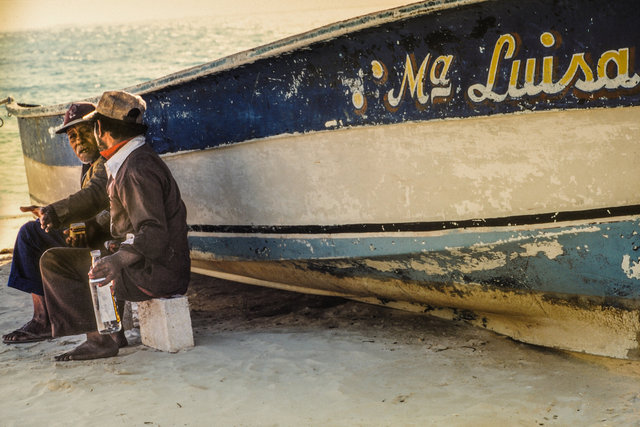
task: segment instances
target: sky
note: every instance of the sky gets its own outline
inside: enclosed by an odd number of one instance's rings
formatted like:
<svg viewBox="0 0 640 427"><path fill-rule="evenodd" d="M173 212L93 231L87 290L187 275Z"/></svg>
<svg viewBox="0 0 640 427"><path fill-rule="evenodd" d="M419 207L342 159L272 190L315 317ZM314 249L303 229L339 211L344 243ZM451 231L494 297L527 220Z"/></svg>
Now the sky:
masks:
<svg viewBox="0 0 640 427"><path fill-rule="evenodd" d="M269 14L281 12L338 8L358 10L356 14L367 13L411 3L416 0L237 0L0 0L0 31L14 31L45 28L68 25L92 25L125 23L148 20L175 19L221 15L229 16L262 13Z"/></svg>

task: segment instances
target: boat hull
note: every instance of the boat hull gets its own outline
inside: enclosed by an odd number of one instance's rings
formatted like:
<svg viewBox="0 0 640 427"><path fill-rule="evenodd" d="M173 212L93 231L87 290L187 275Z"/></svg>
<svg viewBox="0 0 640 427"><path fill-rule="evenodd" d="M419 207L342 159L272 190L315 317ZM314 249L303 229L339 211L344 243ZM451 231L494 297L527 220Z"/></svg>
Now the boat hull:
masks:
<svg viewBox="0 0 640 427"><path fill-rule="evenodd" d="M317 262L298 261L210 261L194 260L191 265L194 272L228 280L297 292L342 297L358 301L460 321L491 330L523 342L558 349L624 359L640 359L638 348L638 335L640 331L639 307L620 307L616 299L604 297L591 297L495 287L480 283L465 282L430 282L409 280L399 275L388 275L391 268L399 263L375 259L354 260L346 259ZM371 268L363 269L361 264L374 264L384 272ZM348 276L335 273L346 269L352 270Z"/></svg>
<svg viewBox="0 0 640 427"><path fill-rule="evenodd" d="M640 314L640 193L633 188L640 178L640 78L633 65L640 13L631 0L615 2L603 10L597 0L562 5L548 0L425 2L332 25L128 89L142 95L147 102L148 142L161 154L179 183L187 209L194 271L279 288L344 297L465 320L531 343L622 358L639 358ZM76 186L77 160L53 129L60 124L67 105L29 108L13 104L8 109L18 116L31 199L43 204L67 195Z"/></svg>

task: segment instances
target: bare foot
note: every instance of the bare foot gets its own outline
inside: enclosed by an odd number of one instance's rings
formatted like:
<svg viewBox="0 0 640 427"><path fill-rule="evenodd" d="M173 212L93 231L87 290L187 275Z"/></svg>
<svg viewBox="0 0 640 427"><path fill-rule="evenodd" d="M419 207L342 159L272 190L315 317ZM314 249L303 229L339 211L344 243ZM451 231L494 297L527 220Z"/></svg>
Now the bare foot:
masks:
<svg viewBox="0 0 640 427"><path fill-rule="evenodd" d="M122 348L128 346L128 342L126 338L124 329L121 329L119 332L111 334L111 338L117 343L119 348Z"/></svg>
<svg viewBox="0 0 640 427"><path fill-rule="evenodd" d="M87 334L87 341L74 349L61 355L55 357L56 361L89 360L94 359L112 357L118 354L118 344L112 339L110 335L101 335L97 332L92 332Z"/></svg>

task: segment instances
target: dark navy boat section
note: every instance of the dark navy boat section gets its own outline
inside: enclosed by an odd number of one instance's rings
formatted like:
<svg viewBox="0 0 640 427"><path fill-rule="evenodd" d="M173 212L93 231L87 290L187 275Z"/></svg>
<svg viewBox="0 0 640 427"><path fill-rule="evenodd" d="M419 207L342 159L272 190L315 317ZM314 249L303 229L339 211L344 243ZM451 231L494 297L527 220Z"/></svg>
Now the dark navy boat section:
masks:
<svg viewBox="0 0 640 427"><path fill-rule="evenodd" d="M400 20L362 17L336 27L342 29L361 24L362 28L352 32L337 31L335 38L322 29L309 33L321 36L302 46L303 36L253 50L258 59L231 66L234 57L216 61L202 68L206 73L190 70L162 79L161 84L142 84L136 88L148 102L147 121L150 125L148 139L159 154L208 148L283 134L331 130L340 128L543 110L630 106L640 104L640 76L636 75L634 59L640 10L632 0L622 0L605 4L595 0L570 1L552 0L499 0L479 2L433 2L399 9ZM62 120L62 111L57 115L40 117L38 125L21 126L21 140L39 142L24 148L26 156L37 161L57 165L77 165L78 161L61 137L53 134L26 135L58 126ZM269 48L285 48L289 42L295 49L270 55Z"/></svg>
<svg viewBox="0 0 640 427"><path fill-rule="evenodd" d="M145 95L149 105L150 137L157 151L166 152L212 147L281 134L327 130L335 128L478 116L534 110L629 106L640 103L640 78L635 72L633 63L640 9L630 1L611 2L604 7L600 1L561 2L548 0L519 0L515 1L489 1L445 9L347 34L278 56L264 58L237 68L203 77Z"/></svg>

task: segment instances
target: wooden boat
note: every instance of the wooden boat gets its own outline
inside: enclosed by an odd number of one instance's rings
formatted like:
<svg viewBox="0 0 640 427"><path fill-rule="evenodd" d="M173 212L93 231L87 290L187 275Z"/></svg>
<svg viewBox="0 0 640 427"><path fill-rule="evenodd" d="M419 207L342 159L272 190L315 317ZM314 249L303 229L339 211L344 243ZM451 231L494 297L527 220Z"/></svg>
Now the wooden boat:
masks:
<svg viewBox="0 0 640 427"><path fill-rule="evenodd" d="M631 0L562 2L548 0L426 1L341 22L129 88L147 100L148 142L161 154L180 184L188 210L193 268L195 272L294 291L331 295L464 320L529 343L620 358L640 358L640 193L634 186L640 179L640 77L633 66L639 34L640 11ZM54 130L68 105L36 107L11 103L7 109L18 117L30 192L33 201L44 204L67 194L77 181L77 160Z"/></svg>

